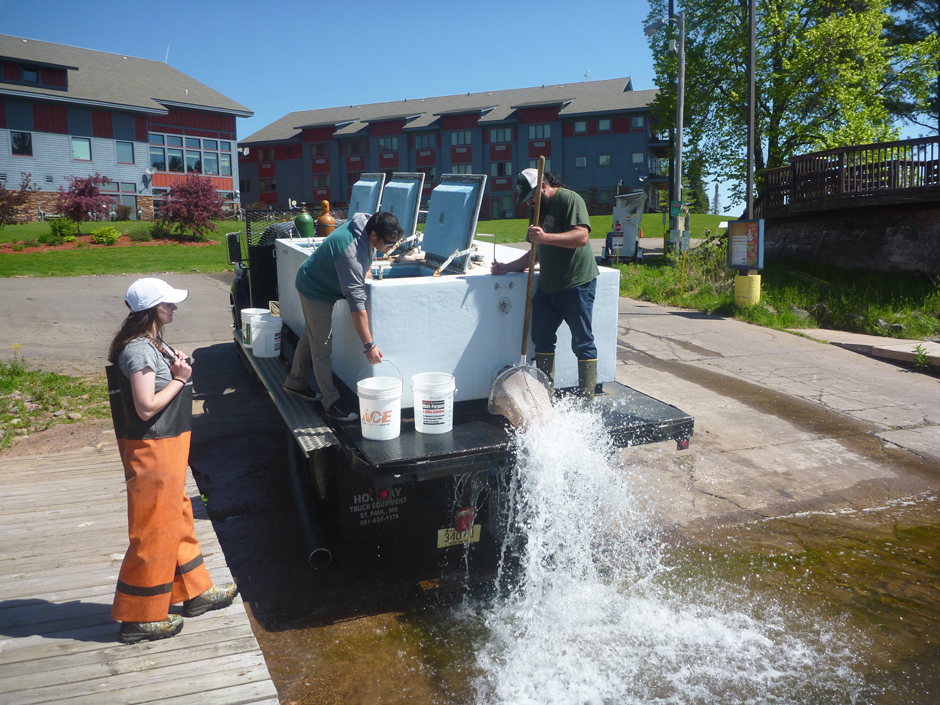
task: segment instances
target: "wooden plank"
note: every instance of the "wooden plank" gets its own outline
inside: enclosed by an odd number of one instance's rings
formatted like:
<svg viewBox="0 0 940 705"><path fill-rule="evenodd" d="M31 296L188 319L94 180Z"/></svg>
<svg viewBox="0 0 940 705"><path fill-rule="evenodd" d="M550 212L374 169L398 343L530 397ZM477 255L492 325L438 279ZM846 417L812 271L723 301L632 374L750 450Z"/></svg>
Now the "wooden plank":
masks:
<svg viewBox="0 0 940 705"><path fill-rule="evenodd" d="M172 639L123 646L118 641L119 624L109 616L115 583L127 545L126 496L122 467L115 448L22 458L0 458L0 503L5 508L0 520L0 540L4 546L3 579L0 583L0 703L155 703L160 702L232 705L239 703L278 703L277 696L240 597L227 609L185 621L183 633ZM193 501L197 533L207 567L216 583L231 581L231 575L190 470L185 491ZM171 613L181 613L181 605L171 607Z"/></svg>

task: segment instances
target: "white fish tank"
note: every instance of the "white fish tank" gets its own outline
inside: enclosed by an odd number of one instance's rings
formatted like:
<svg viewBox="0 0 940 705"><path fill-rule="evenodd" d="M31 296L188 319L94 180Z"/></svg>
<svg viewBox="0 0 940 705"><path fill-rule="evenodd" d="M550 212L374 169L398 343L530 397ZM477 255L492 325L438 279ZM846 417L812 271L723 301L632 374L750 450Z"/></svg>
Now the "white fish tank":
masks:
<svg viewBox="0 0 940 705"><path fill-rule="evenodd" d="M524 250L474 239L486 179L486 175L443 175L439 186L432 191L424 233L416 233L418 206L423 183L422 174L394 174L386 186L382 174L364 174L353 190L359 213L371 208L394 213L404 227L406 242L391 252L391 258L374 260L372 280L366 282L368 314L373 337L387 362L373 367L367 363L345 301L339 301L333 312L333 373L353 391L359 379L371 376L401 377L403 381L402 409L414 406L411 378L418 373L437 372L452 374L456 380L455 402L486 399L500 369L520 362L527 282L526 272L493 276L489 269L494 258L504 262L520 258ZM593 329L598 350L598 383L615 381L620 271L601 267L593 314ZM295 334L303 336L304 320L294 282L298 269L323 239L277 239L276 244L280 315ZM570 332L563 322L557 334L555 387L562 388L577 386L577 362L570 348ZM529 360L535 355L530 336L527 349Z"/></svg>

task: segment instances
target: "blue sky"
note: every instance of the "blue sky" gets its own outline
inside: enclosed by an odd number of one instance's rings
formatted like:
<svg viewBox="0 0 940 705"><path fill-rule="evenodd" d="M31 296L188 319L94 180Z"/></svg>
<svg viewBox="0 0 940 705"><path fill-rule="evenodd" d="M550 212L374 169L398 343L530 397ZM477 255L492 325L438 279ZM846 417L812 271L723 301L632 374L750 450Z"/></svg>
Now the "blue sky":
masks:
<svg viewBox="0 0 940 705"><path fill-rule="evenodd" d="M322 1L272 0L258 2L201 0L136 3L107 0L0 0L0 33L162 61L255 111L254 118L237 120L239 138L244 138L291 111L581 81L631 76L635 90L654 88L651 52L642 31L649 9L647 0L543 0L537 3L478 0L471 2L408 0L397 2L370 0ZM730 200L724 189L720 200L727 208Z"/></svg>

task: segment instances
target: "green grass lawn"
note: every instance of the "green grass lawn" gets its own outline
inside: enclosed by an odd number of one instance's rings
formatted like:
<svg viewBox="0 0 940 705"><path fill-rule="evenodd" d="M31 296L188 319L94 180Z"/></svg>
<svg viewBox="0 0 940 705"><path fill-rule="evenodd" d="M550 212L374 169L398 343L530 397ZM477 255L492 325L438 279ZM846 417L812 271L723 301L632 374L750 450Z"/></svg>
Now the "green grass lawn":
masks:
<svg viewBox="0 0 940 705"><path fill-rule="evenodd" d="M524 241L528 221L524 219L478 221L476 233L495 234L497 243L514 243ZM713 234L717 233L719 223L730 218L726 216L710 215L691 215L691 237L696 238L705 238L705 229L710 229ZM641 227L645 238L662 238L664 233L662 214L644 214ZM604 239L612 227L612 215L597 215L590 217L592 230L591 239Z"/></svg>

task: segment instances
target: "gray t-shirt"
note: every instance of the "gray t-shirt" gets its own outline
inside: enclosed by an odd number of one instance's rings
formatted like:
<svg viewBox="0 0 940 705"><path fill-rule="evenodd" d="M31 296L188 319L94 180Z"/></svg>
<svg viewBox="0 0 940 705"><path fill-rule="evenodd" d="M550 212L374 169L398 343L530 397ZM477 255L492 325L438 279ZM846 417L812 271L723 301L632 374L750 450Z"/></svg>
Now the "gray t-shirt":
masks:
<svg viewBox="0 0 940 705"><path fill-rule="evenodd" d="M147 369L153 370L156 374L155 383L155 392L162 390L172 379L170 364L149 339L141 337L130 341L120 355L118 361L119 368L126 378L130 379L133 373Z"/></svg>

